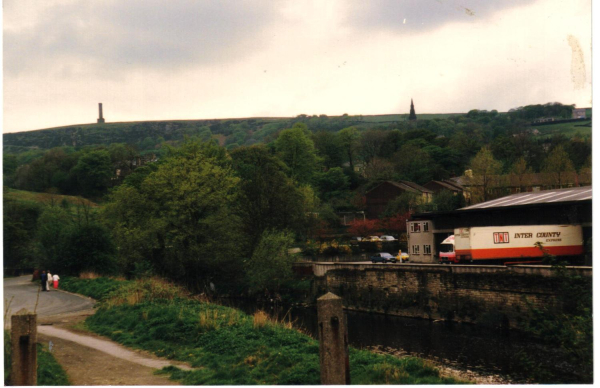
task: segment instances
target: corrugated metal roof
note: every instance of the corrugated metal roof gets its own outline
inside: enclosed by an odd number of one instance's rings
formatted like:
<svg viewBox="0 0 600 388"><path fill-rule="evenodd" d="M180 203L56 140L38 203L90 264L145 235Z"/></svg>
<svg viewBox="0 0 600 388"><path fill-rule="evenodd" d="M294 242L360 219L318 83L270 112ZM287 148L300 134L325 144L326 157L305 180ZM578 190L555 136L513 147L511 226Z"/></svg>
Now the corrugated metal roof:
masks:
<svg viewBox="0 0 600 388"><path fill-rule="evenodd" d="M583 187L578 187L562 189L547 190L536 192L528 192L515 194L489 201L466 207L458 210L481 209L535 204L577 201L592 200L592 186L585 186Z"/></svg>

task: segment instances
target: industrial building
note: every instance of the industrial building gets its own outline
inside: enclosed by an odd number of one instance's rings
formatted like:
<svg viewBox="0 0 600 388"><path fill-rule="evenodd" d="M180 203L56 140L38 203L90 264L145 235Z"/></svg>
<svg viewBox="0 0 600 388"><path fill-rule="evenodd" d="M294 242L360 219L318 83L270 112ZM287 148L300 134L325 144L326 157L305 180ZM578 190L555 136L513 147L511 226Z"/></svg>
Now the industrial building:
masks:
<svg viewBox="0 0 600 388"><path fill-rule="evenodd" d="M520 193L511 195L459 209L454 211L421 213L413 215L407 224L408 248L411 262L430 263L438 263L440 246L441 242L449 236L454 234L454 229L461 228L492 226L533 225L581 225L585 252L585 265L591 265L592 242L592 186L579 187Z"/></svg>

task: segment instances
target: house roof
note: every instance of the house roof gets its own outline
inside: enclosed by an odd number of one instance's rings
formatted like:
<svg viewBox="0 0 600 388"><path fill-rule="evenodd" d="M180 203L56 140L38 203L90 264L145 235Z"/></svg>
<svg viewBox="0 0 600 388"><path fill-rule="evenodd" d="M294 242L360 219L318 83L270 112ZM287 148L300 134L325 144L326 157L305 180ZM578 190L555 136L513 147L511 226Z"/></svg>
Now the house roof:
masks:
<svg viewBox="0 0 600 388"><path fill-rule="evenodd" d="M433 193L433 191L426 188L413 182L405 181L399 181L399 183L406 185L420 192L431 193Z"/></svg>
<svg viewBox="0 0 600 388"><path fill-rule="evenodd" d="M592 186L586 186L584 187L578 187L562 189L547 190L536 192L532 192L520 193L507 196L459 209L459 211L464 210L483 209L505 207L520 205L526 205L548 203L583 201L592 199Z"/></svg>
<svg viewBox="0 0 600 388"><path fill-rule="evenodd" d="M448 180L440 181L436 180L432 180L425 185L427 185L432 182L441 186L448 190L455 191L464 191L464 188L457 183Z"/></svg>
<svg viewBox="0 0 600 388"><path fill-rule="evenodd" d="M372 191L374 190L382 184L387 183L397 187L405 191L407 191L417 193L433 193L432 191L421 186L415 183L406 181L400 181L396 182L392 181L384 181L367 192L367 193Z"/></svg>

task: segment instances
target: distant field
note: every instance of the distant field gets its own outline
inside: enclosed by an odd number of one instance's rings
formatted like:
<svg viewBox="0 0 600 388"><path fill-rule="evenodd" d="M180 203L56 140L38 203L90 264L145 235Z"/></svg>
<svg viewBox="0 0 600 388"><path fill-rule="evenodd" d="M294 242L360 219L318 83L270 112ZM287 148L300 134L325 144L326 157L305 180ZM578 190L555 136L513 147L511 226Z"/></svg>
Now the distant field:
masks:
<svg viewBox="0 0 600 388"><path fill-rule="evenodd" d="M540 131L542 137L550 137L554 135L561 134L568 138L572 138L575 134L579 133L583 137L588 137L592 135L592 128L591 126L592 120L586 120L586 121L566 123L556 124L550 125L538 126L532 125L531 128Z"/></svg>
<svg viewBox="0 0 600 388"><path fill-rule="evenodd" d="M79 197L56 194L41 193L19 190L11 189L4 187L4 194L5 198L11 199L24 202L33 202L45 204L53 204L59 205L64 199L72 205L76 205L85 204L93 208L97 208L99 205L86 199Z"/></svg>

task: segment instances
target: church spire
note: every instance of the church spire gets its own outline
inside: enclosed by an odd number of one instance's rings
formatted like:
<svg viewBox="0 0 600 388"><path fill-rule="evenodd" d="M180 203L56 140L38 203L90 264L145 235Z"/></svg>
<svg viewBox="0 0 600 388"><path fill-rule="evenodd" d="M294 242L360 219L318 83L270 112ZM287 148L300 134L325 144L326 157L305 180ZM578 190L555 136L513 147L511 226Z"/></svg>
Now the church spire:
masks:
<svg viewBox="0 0 600 388"><path fill-rule="evenodd" d="M413 100L411 97L411 104L409 118L407 119L412 120L416 120L417 118L415 112Z"/></svg>

